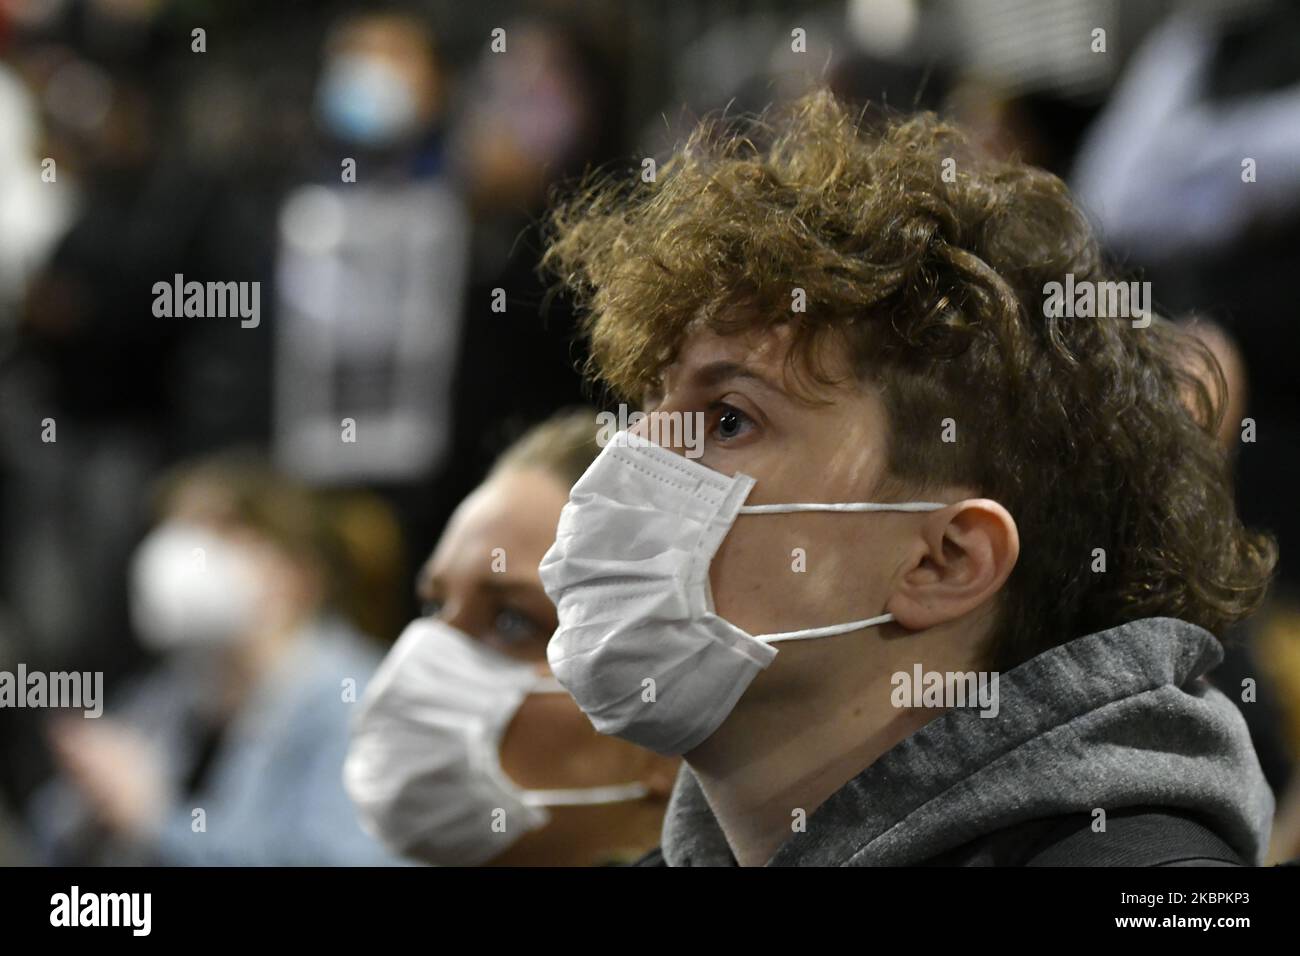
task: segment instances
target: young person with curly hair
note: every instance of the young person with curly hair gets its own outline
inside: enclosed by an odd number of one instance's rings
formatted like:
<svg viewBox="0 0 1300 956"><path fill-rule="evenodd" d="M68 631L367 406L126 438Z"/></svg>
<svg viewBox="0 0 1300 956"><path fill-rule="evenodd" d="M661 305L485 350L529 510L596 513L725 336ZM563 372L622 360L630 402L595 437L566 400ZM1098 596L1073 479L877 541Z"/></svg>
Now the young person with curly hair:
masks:
<svg viewBox="0 0 1300 956"><path fill-rule="evenodd" d="M644 862L677 865L1257 864L1265 849L1274 805L1239 711L1203 677L1221 658L1220 636L1261 602L1277 558L1272 538L1244 529L1236 515L1227 462L1214 437L1223 402L1222 373L1202 345L1159 316L1064 310L1049 291L1115 281L1083 216L1058 178L1029 166L986 158L935 116L866 118L820 90L760 118L705 121L649 181L596 177L552 211L546 262L583 307L594 376L651 415L702 414L707 438L701 458L646 442L644 424L612 441L574 489L540 573L560 619L548 649L552 669L600 731L684 758L657 851Z"/></svg>

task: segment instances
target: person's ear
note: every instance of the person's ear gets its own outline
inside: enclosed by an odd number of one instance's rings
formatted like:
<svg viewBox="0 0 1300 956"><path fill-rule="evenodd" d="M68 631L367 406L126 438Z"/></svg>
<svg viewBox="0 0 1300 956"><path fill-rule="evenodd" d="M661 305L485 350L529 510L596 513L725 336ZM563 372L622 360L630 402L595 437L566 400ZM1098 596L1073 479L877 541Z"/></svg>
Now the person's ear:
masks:
<svg viewBox="0 0 1300 956"><path fill-rule="evenodd" d="M992 599L1004 585L1019 556L1019 537L1015 521L1003 506L991 499L966 499L927 516L914 543L910 541L905 562L898 574L886 610L893 614L896 622L909 630L924 630L961 618Z"/></svg>

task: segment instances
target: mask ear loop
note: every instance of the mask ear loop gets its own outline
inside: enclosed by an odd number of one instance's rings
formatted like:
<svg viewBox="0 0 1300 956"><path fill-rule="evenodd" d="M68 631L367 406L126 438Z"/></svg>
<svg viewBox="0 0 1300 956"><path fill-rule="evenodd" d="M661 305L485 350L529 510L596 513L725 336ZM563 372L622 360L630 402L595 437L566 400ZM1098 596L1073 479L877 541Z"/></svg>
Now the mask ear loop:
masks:
<svg viewBox="0 0 1300 956"><path fill-rule="evenodd" d="M879 616L859 621L823 627L761 635L756 635L754 639L767 643L790 640L811 639L838 635L893 621L895 617L890 613L886 613Z"/></svg>
<svg viewBox="0 0 1300 956"><path fill-rule="evenodd" d="M527 789L516 786L517 794L523 803L530 808L543 809L549 807L597 805L639 800L649 795L649 788L642 782L577 788ZM552 675L539 675L528 690L528 694L568 694L567 689Z"/></svg>
<svg viewBox="0 0 1300 956"><path fill-rule="evenodd" d="M811 512L929 512L948 507L947 503L924 502L890 503L851 502L853 503L808 503L745 505L738 510L742 514L769 514Z"/></svg>
<svg viewBox="0 0 1300 956"><path fill-rule="evenodd" d="M943 503L929 502L882 503L860 502L844 503L806 503L747 505L740 508L738 514L775 514L813 512L901 512L916 513L937 511L949 505ZM852 632L895 620L891 612L867 619L828 626L753 636L756 640L766 643L827 637Z"/></svg>
<svg viewBox="0 0 1300 956"><path fill-rule="evenodd" d="M533 694L568 694L567 690L553 675L546 675L544 676L539 676L527 693Z"/></svg>
<svg viewBox="0 0 1300 956"><path fill-rule="evenodd" d="M649 789L644 783L635 782L627 784L598 786L585 788L554 789L548 790L524 790L522 794L523 801L530 807L535 808L600 805L641 800L649 794Z"/></svg>

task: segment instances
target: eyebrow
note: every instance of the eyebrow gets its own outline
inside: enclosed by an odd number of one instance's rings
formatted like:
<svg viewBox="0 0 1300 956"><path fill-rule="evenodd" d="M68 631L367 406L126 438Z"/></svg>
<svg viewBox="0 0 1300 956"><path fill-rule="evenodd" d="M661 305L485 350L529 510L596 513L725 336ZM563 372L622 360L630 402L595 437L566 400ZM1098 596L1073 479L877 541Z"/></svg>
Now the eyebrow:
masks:
<svg viewBox="0 0 1300 956"><path fill-rule="evenodd" d="M785 390L748 365L732 361L722 360L708 363L695 370L690 377L693 383L701 387L712 387L734 379L745 379L754 381L770 391L785 394Z"/></svg>
<svg viewBox="0 0 1300 956"><path fill-rule="evenodd" d="M502 594L534 593L539 587L538 583L527 578L505 578L495 575L480 579L477 583L491 591ZM437 575L421 574L417 581L416 592L419 596L446 588L445 582Z"/></svg>

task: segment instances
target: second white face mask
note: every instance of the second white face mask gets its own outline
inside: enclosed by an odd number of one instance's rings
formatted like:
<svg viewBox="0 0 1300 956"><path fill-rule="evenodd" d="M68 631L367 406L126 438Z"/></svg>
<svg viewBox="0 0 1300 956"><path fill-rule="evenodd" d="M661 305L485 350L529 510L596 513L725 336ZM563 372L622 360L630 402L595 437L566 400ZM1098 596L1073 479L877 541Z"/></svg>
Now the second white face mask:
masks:
<svg viewBox="0 0 1300 956"><path fill-rule="evenodd" d="M602 733L614 735L665 755L684 754L703 742L726 719L756 675L776 658L775 642L848 633L892 620L892 614L827 626L753 636L716 614L708 578L711 561L738 515L820 511L846 512L938 510L946 505L930 502L743 505L756 481L743 473L729 477L624 431L614 436L573 488L561 516L556 541L540 563L543 585L557 608L559 625L547 648L552 671Z"/></svg>
<svg viewBox="0 0 1300 956"><path fill-rule="evenodd" d="M169 520L156 528L139 544L130 565L130 609L133 626L141 642L156 650L166 651L181 647L218 646L237 638L253 624L265 593L247 554L235 543L201 525Z"/></svg>
<svg viewBox="0 0 1300 956"><path fill-rule="evenodd" d="M368 831L396 852L439 865L480 865L498 856L527 833L548 824L547 806L600 804L639 799L648 793L643 783L573 789L529 790L517 786L502 769L498 749L508 726L529 693L565 693L552 677L538 675L531 665L507 657L442 622L424 617L409 624L366 688L343 772L346 786Z"/></svg>

